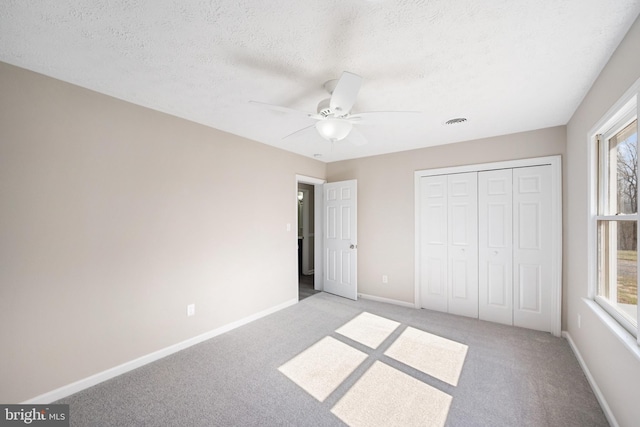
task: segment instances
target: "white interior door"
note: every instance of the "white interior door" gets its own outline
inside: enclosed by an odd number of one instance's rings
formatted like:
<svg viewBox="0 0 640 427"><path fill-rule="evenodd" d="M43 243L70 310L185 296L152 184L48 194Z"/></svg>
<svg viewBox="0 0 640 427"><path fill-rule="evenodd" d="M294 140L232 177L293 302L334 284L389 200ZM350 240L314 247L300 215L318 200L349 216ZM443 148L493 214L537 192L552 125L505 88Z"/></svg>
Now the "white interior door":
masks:
<svg viewBox="0 0 640 427"><path fill-rule="evenodd" d="M448 206L447 200L448 180L446 175L430 176L421 178L420 211L420 241L421 246L420 273L420 291L421 307L444 312L448 312L447 277L447 265L448 237L447 228L448 216L447 212Z"/></svg>
<svg viewBox="0 0 640 427"><path fill-rule="evenodd" d="M551 308L552 254L552 241L551 174L551 167L547 166L521 168L513 170L513 223L514 234L513 238L514 294L514 325L536 330L551 331L553 316Z"/></svg>
<svg viewBox="0 0 640 427"><path fill-rule="evenodd" d="M323 291L354 300L357 300L357 180L338 182L323 184L323 218L324 222L323 233L324 262L323 271Z"/></svg>
<svg viewBox="0 0 640 427"><path fill-rule="evenodd" d="M478 315L480 319L550 332L560 337L562 300L561 263L562 243L561 156L546 157L419 171L415 173L416 238L415 277L415 306L470 316L474 314L464 308L465 294L471 295L473 279L467 275L473 268L471 260L462 256L462 248L471 257L472 236L471 208L473 195L464 188L463 180L468 173L477 173L477 247Z"/></svg>
<svg viewBox="0 0 640 427"><path fill-rule="evenodd" d="M478 173L479 238L479 319L511 325L513 321L513 293L512 216L512 169L503 169L502 170L484 171Z"/></svg>
<svg viewBox="0 0 640 427"><path fill-rule="evenodd" d="M478 218L477 195L477 172L468 173L454 174L448 176L448 292L448 313L478 318Z"/></svg>

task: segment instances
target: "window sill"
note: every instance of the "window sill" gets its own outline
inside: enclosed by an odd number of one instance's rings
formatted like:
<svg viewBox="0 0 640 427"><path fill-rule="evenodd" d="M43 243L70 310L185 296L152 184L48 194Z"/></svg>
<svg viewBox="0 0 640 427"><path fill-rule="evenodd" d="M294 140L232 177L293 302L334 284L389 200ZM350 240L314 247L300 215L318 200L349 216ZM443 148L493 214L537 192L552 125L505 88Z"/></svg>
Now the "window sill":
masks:
<svg viewBox="0 0 640 427"><path fill-rule="evenodd" d="M622 343L635 357L640 362L640 346L635 337L614 319L601 307L594 301L583 297L584 302L605 325Z"/></svg>

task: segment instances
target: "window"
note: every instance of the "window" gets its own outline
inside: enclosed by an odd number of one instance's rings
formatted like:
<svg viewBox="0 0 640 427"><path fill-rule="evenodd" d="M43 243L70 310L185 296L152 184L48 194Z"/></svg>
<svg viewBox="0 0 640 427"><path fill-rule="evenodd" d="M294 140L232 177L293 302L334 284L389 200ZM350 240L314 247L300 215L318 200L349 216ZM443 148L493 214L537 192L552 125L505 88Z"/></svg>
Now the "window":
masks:
<svg viewBox="0 0 640 427"><path fill-rule="evenodd" d="M593 298L600 305L625 328L637 337L638 325L638 193L638 119L636 95L606 121L594 138L597 158L597 177L594 224L596 237L597 271Z"/></svg>

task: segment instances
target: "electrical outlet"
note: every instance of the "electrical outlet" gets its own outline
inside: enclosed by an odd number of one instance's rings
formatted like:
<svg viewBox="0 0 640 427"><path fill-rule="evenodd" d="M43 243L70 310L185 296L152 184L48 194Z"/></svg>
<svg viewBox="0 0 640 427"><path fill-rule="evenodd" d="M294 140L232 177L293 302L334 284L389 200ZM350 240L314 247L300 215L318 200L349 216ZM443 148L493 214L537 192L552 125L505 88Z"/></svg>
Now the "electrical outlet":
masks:
<svg viewBox="0 0 640 427"><path fill-rule="evenodd" d="M382 283L386 283L384 284L388 283L388 276L386 275L382 275Z"/></svg>
<svg viewBox="0 0 640 427"><path fill-rule="evenodd" d="M195 315L195 304L191 304L187 305L187 316L190 317Z"/></svg>

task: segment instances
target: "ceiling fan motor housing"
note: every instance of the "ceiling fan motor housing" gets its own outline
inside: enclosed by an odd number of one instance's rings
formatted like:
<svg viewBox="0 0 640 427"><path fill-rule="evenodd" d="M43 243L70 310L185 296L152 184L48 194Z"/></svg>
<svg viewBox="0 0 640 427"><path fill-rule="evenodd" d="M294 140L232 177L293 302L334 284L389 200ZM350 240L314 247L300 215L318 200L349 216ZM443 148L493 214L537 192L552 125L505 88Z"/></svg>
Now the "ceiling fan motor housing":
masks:
<svg viewBox="0 0 640 427"><path fill-rule="evenodd" d="M319 102L317 108L317 113L323 117L327 117L332 115L334 113L333 112L330 107L330 97Z"/></svg>

